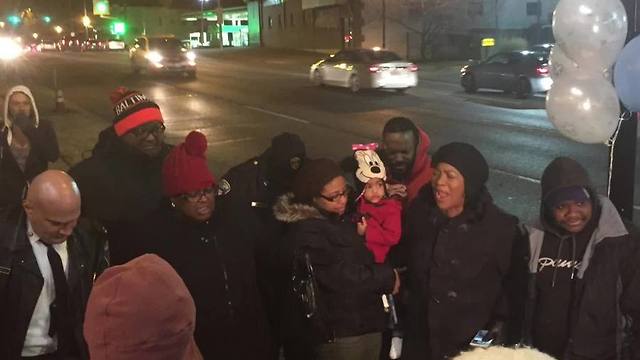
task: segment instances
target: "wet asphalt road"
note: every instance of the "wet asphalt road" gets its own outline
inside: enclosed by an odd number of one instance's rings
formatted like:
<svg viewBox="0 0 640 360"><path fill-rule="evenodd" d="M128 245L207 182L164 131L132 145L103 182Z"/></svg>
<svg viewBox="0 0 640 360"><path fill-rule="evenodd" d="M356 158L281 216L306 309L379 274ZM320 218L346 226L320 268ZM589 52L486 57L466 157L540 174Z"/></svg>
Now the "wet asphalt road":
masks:
<svg viewBox="0 0 640 360"><path fill-rule="evenodd" d="M532 220L538 212L539 179L544 168L554 157L561 155L571 156L585 164L600 192L606 189L608 159L606 145L584 145L573 142L561 136L547 120L542 96L524 100L515 100L508 94L484 92L472 95L465 94L453 78L433 76L422 70L420 86L403 95L391 92L369 91L354 94L344 89L315 87L308 80L306 72L315 55L264 50L231 50L222 52L212 51L198 54L198 79L192 80L177 76L136 76L131 73L127 53L91 53L37 54L29 57L20 76L25 83L53 88L54 68L57 74L58 86L63 89L67 102L89 114L87 121L110 123L112 115L108 94L120 85L140 90L159 104L165 117L169 142L180 142L191 129L203 131L209 139L208 156L214 171L219 176L230 167L262 152L269 144L271 137L283 131L297 132L305 141L311 156L339 159L350 154L350 144L376 141L386 120L394 116L407 116L428 132L432 140L431 153L439 146L452 141L471 142L484 153L491 167L489 187L499 205L525 220Z"/></svg>

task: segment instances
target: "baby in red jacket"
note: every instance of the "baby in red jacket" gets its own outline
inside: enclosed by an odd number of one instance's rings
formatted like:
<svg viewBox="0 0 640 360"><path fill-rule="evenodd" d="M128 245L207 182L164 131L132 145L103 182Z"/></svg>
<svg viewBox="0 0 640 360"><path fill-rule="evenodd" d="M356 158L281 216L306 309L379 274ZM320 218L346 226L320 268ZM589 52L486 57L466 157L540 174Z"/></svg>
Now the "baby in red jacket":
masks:
<svg viewBox="0 0 640 360"><path fill-rule="evenodd" d="M365 185L357 201L357 209L361 218L357 225L358 233L364 237L367 248L373 253L376 263L384 263L389 250L399 242L401 234L401 218L402 206L400 202L387 196L386 191L386 170L382 161L376 152L377 144L371 144L363 145L352 145L358 165L356 172L356 178Z"/></svg>

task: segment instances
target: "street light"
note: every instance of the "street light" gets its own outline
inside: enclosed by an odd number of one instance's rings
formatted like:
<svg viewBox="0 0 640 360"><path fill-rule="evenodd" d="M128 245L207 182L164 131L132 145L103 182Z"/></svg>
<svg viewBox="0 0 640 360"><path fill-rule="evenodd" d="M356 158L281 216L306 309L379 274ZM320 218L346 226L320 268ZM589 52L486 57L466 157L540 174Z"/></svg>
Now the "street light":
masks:
<svg viewBox="0 0 640 360"><path fill-rule="evenodd" d="M38 39L39 35L38 33L33 33L32 35L34 39Z"/></svg>
<svg viewBox="0 0 640 360"><path fill-rule="evenodd" d="M60 26L56 26L55 25L54 30L57 34L61 34L63 30L64 29Z"/></svg>
<svg viewBox="0 0 640 360"><path fill-rule="evenodd" d="M205 19L204 18L204 3L210 1L208 0L200 0L201 8L201 33L200 42L203 47L204 45L205 40L204 23Z"/></svg>
<svg viewBox="0 0 640 360"><path fill-rule="evenodd" d="M87 16L86 15L82 17L82 23L86 28L90 26L91 24L91 19Z"/></svg>

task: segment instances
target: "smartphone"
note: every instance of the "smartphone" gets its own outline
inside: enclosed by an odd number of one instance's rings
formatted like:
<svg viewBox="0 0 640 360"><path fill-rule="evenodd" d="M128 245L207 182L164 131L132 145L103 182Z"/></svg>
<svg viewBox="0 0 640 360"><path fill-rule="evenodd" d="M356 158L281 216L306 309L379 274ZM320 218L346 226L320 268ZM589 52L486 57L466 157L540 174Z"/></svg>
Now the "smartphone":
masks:
<svg viewBox="0 0 640 360"><path fill-rule="evenodd" d="M471 346L477 347L481 347L485 348L490 346L493 342L493 338L490 337L489 332L488 330L479 330L473 338L470 343Z"/></svg>

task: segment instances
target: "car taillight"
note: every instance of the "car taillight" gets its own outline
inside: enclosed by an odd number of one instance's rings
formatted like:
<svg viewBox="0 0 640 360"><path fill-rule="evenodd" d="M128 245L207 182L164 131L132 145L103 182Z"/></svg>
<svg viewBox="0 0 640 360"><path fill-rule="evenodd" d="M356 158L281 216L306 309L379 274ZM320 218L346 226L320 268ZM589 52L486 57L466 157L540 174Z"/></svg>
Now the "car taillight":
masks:
<svg viewBox="0 0 640 360"><path fill-rule="evenodd" d="M419 69L418 65L414 64L410 64L408 68L410 70L408 71L415 72L419 70Z"/></svg>
<svg viewBox="0 0 640 360"><path fill-rule="evenodd" d="M369 68L369 72L372 73L376 73L380 71L380 66L377 64L373 65L370 65Z"/></svg>
<svg viewBox="0 0 640 360"><path fill-rule="evenodd" d="M549 68L547 67L537 67L536 70L537 75L541 76L545 76L549 75Z"/></svg>

